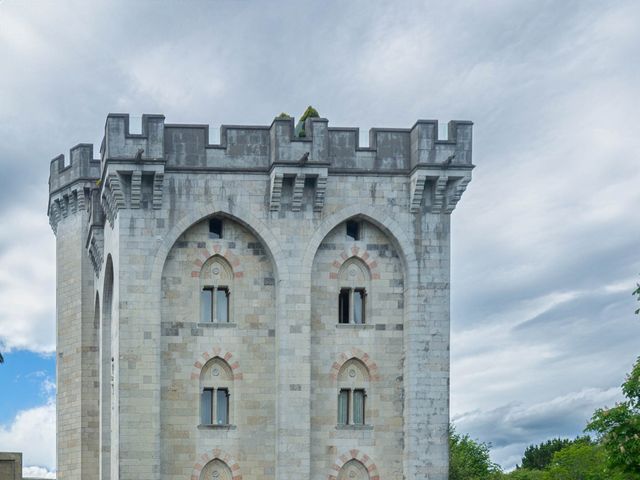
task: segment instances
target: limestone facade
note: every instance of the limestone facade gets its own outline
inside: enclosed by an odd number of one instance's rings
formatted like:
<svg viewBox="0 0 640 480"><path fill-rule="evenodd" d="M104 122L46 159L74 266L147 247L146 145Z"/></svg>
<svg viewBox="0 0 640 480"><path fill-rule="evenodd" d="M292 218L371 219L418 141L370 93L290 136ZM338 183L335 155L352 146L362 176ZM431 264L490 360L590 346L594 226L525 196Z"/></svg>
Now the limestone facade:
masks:
<svg viewBox="0 0 640 480"><path fill-rule="evenodd" d="M109 114L98 160L93 159L93 146L82 143L51 163L48 215L57 239L58 422L58 479L250 480L257 479L365 480L446 479L448 470L450 217L471 178L471 122L450 122L447 140L439 140L437 121L418 121L411 129L371 129L368 148L359 147L357 128L329 128L327 119L307 118L304 138L295 137L293 119L278 118L269 126L222 126L219 145L209 144L208 126L166 124L162 115L143 115L141 134L130 134L128 115Z"/></svg>

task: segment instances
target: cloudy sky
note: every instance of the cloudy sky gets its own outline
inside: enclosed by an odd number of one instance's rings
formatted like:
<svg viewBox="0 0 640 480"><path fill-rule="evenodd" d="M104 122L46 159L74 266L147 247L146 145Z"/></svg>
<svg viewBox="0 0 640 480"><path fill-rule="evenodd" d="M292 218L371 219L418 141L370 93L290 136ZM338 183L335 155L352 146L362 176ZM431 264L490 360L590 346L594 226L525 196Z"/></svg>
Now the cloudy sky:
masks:
<svg viewBox="0 0 640 480"><path fill-rule="evenodd" d="M0 367L0 451L23 451L29 473L44 475L55 469L55 382L54 239L46 217L48 167L50 159L80 142L99 144L107 112L131 112L134 124L142 113L164 113L170 123L210 123L214 142L221 123L267 124L282 111L298 116L311 103L335 126L409 127L419 118L474 120L474 178L453 216L451 408L458 430L493 444L493 459L509 469L519 460L526 445L552 437L577 435L594 409L617 401L620 385L640 351L640 323L631 294L640 272L640 159L640 63L638 59L640 3L632 1L431 1L427 2L188 0L122 1L0 0L0 345L7 363Z"/></svg>

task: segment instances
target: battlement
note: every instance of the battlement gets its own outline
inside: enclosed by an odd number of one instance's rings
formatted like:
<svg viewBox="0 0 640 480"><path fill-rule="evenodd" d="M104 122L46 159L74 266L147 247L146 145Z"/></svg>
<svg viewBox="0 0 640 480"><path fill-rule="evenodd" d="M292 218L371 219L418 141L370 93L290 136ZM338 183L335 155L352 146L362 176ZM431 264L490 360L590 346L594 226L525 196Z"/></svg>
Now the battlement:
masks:
<svg viewBox="0 0 640 480"><path fill-rule="evenodd" d="M49 185L50 189L49 212L52 225L69 213L79 211L92 197L92 190L99 189L98 198L107 220L112 224L120 208L145 208L150 202L154 209L162 209L163 185L165 173L176 172L264 173L269 176L269 210L280 210L280 199L286 180L295 182L292 210L299 211L306 181L315 182L314 211L322 211L328 177L332 175L399 175L409 178L411 211L420 212L425 195L433 196L430 212L451 212L471 179L472 159L472 123L467 121L449 121L447 139L438 139L438 122L434 120L419 120L410 128L370 128L368 148L360 145L358 128L330 127L327 118L310 117L305 120L303 137L297 134L293 117L278 117L269 125L221 125L219 145L209 143L209 125L166 124L164 115L142 115L141 133L131 133L129 114L109 114L106 120L100 160L93 160L93 145L80 143L71 149L68 166L62 154L51 162ZM91 222L103 223L103 217L90 211Z"/></svg>
<svg viewBox="0 0 640 480"><path fill-rule="evenodd" d="M93 144L79 144L70 149L69 159L69 163L66 164L64 155L62 154L53 159L50 164L49 191L52 194L64 187L78 181L88 181L100 178L100 161L93 159Z"/></svg>
<svg viewBox="0 0 640 480"><path fill-rule="evenodd" d="M220 129L220 144L209 144L209 125L165 124L163 115L143 115L141 134L130 134L129 116L125 114L108 114L101 150L102 162L151 161L164 161L167 168L183 169L248 170L268 171L275 164L297 164L304 156L305 162L325 165L335 171L347 170L376 172L409 171L420 165L434 165L443 163L455 167L471 167L472 123L465 121L450 121L448 127L448 139L438 139L438 122L433 120L419 120L412 128L404 129L372 128L369 132L369 147L364 148L359 145L359 128L331 128L326 118L308 118L305 122L306 137L296 137L294 118L277 118L268 126L222 125Z"/></svg>

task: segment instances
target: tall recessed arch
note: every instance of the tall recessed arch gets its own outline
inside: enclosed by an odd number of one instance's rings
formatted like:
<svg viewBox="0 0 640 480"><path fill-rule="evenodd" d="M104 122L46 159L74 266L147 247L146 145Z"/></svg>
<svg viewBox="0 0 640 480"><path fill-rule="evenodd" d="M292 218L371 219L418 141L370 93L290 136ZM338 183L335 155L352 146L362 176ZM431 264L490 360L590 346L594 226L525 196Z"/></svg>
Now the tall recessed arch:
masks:
<svg viewBox="0 0 640 480"><path fill-rule="evenodd" d="M102 294L103 299L100 326L100 448L101 455L100 467L100 479L105 480L110 479L111 459L111 416L113 389L112 366L112 319L114 280L114 271L112 258L110 253L106 258Z"/></svg>
<svg viewBox="0 0 640 480"><path fill-rule="evenodd" d="M158 246L152 267L152 280L159 284L167 256L175 243L185 231L197 224L212 217L226 218L236 222L255 236L263 245L266 253L272 262L276 279L281 275L286 279L288 275L288 266L283 260L285 256L280 247L278 240L264 222L256 217L248 210L236 206L233 211L218 208L213 210L202 206L188 211L162 238Z"/></svg>

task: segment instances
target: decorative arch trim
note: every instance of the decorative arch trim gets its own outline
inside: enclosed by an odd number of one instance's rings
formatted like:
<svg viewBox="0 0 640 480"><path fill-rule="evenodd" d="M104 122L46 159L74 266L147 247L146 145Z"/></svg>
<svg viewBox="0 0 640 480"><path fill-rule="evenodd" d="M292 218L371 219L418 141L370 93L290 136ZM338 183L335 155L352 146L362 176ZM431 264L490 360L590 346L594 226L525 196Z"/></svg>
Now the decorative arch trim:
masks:
<svg viewBox="0 0 640 480"><path fill-rule="evenodd" d="M376 280L380 279L380 274L378 268L378 263L376 259L374 259L372 254L365 249L362 249L357 246L352 246L349 253L345 251L341 252L340 256L333 261L329 273L329 279L338 279L340 270L347 261L352 258L358 258L366 264L370 271L372 280Z"/></svg>
<svg viewBox="0 0 640 480"><path fill-rule="evenodd" d="M201 370L208 361L214 358L220 358L226 362L231 369L233 376L233 380L243 380L243 375L239 361L236 360L232 353L221 349L220 347L215 347L210 351L203 352L194 363L191 375L191 380L199 380L200 378Z"/></svg>
<svg viewBox="0 0 640 480"><path fill-rule="evenodd" d="M355 459L356 460L363 464L369 473L371 480L380 480L380 476L376 465L370 457L366 454L357 449L351 449L346 453L338 457L334 464L330 467L327 479L330 480L337 480L340 471L345 464L350 461Z"/></svg>
<svg viewBox="0 0 640 480"><path fill-rule="evenodd" d="M206 248L200 248L198 257L192 263L194 267L191 273L192 277L198 278L200 277L203 265L211 258L218 255L225 259L231 266L233 270L234 278L240 278L244 277L244 269L239 257L234 254L230 249L226 248L223 253L222 246L218 244L214 244L210 250Z"/></svg>
<svg viewBox="0 0 640 480"><path fill-rule="evenodd" d="M201 206L190 211L183 217L158 240L158 245L151 269L151 278L159 284L168 254L175 243L183 233L198 222L217 214L223 215L233 221L237 222L252 233L263 245L271 261L277 279L281 271L284 278L288 276L287 263L279 260L286 258L281 249L277 239L264 222L256 217L248 210L236 206L232 209L213 208L206 206Z"/></svg>
<svg viewBox="0 0 640 480"><path fill-rule="evenodd" d="M233 456L221 450L216 448L202 454L194 464L192 473L191 480L200 480L200 475L205 466L210 462L217 459L223 461L231 469L233 476L233 480L242 480L241 468Z"/></svg>
<svg viewBox="0 0 640 480"><path fill-rule="evenodd" d="M328 235L331 230L344 221L357 216L372 223L388 235L398 252L403 266L405 281L405 285L409 285L418 278L417 260L413 244L398 221L393 218L393 214L385 209L371 206L365 207L355 205L344 208L325 218L317 228L309 241L303 258L302 271L307 273L311 271L314 258L323 239Z"/></svg>
<svg viewBox="0 0 640 480"><path fill-rule="evenodd" d="M331 378L335 381L337 381L339 373L343 365L348 361L355 358L362 362L367 367L371 381L379 381L379 371L376 363L372 361L368 353L354 347L350 352L344 352L340 354L332 365L330 372Z"/></svg>

